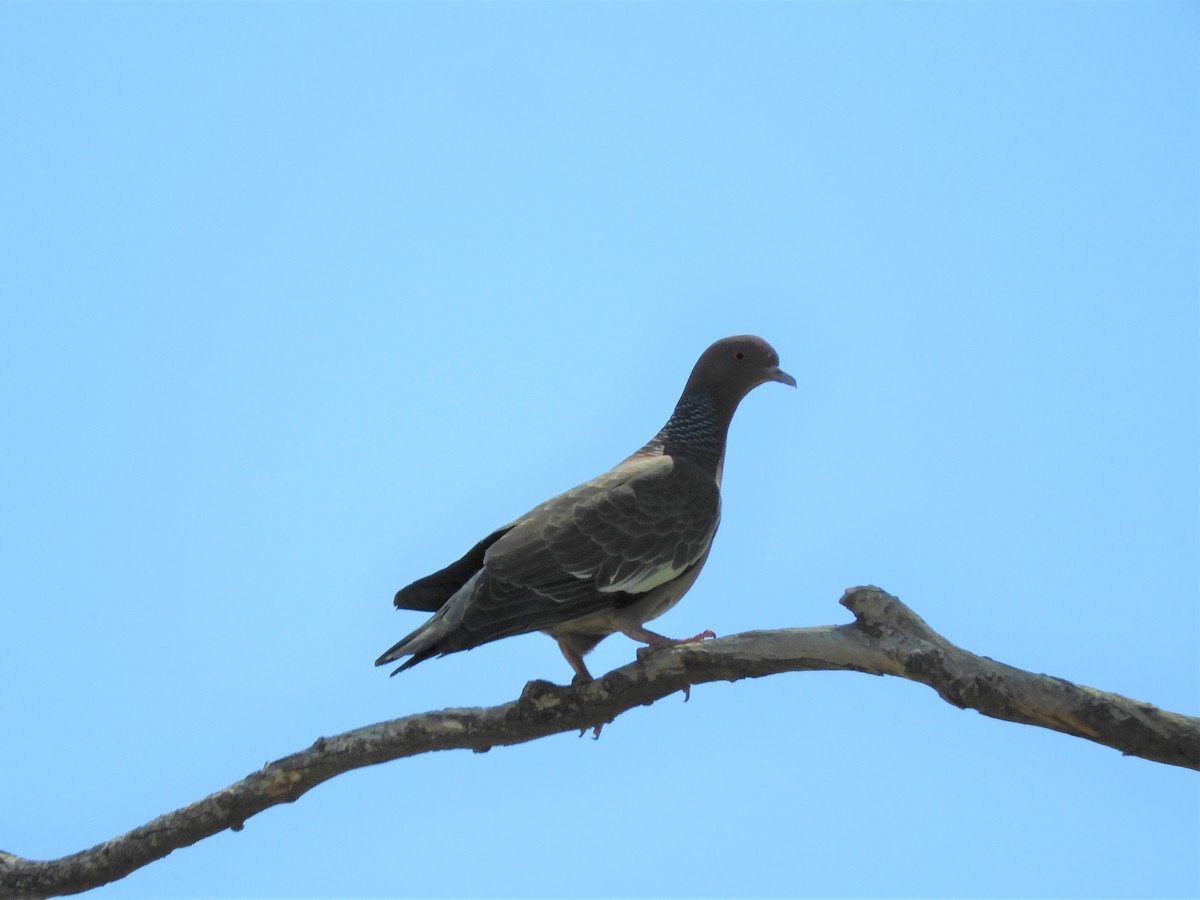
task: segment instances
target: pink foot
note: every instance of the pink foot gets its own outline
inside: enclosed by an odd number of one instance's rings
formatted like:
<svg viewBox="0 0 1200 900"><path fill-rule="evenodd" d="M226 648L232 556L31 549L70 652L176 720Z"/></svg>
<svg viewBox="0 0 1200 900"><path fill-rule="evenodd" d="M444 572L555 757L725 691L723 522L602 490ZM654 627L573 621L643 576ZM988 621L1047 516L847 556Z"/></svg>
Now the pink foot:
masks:
<svg viewBox="0 0 1200 900"><path fill-rule="evenodd" d="M645 659L653 652L682 644L699 642L705 639L715 639L715 633L711 630L706 630L692 637L677 639L663 638L637 650L637 658L640 662Z"/></svg>

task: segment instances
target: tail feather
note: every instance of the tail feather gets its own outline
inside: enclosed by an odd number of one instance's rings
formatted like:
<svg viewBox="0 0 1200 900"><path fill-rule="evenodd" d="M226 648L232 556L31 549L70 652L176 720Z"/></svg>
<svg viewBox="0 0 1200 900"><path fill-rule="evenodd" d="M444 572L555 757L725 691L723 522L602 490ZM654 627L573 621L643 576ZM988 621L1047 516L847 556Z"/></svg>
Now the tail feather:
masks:
<svg viewBox="0 0 1200 900"><path fill-rule="evenodd" d="M442 643L461 623L464 610L471 592L482 576L482 572L478 572L448 601L429 619L390 648L376 660L375 665L380 666L393 662L405 656L412 657L393 673L399 672L431 657L443 653Z"/></svg>
<svg viewBox="0 0 1200 900"><path fill-rule="evenodd" d="M438 652L433 646L439 641L442 635L436 633L432 627L437 619L427 622L392 646L375 661L375 666L382 666L407 656L420 657L419 662ZM406 666L415 665L411 660Z"/></svg>
<svg viewBox="0 0 1200 900"><path fill-rule="evenodd" d="M406 670L430 658L439 654L436 648L429 648L415 654L401 665L390 673L389 677L393 677L401 672Z"/></svg>

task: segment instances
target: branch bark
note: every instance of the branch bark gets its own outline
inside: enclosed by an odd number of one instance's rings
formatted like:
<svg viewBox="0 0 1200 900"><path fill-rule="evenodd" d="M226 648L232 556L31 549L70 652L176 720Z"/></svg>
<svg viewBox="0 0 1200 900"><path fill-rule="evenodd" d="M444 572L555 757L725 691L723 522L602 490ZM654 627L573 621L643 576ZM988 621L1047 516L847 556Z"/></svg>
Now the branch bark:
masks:
<svg viewBox="0 0 1200 900"><path fill-rule="evenodd" d="M147 864L227 828L240 831L246 819L274 805L294 801L321 782L353 769L436 750L465 749L486 753L491 747L522 743L556 733L601 727L623 712L701 683L807 670L846 670L905 678L931 686L946 702L997 718L1052 729L1157 762L1200 770L1200 719L1160 710L1155 706L1046 675L1035 674L966 652L944 639L898 599L872 586L849 589L840 600L857 618L847 625L751 632L655 652L647 660L622 667L583 687L561 687L542 681L529 682L518 700L491 708L447 709L408 716L317 740L310 748L269 763L239 782L95 847L54 860L33 861L0 851L0 898L40 898L81 892L114 881Z"/></svg>

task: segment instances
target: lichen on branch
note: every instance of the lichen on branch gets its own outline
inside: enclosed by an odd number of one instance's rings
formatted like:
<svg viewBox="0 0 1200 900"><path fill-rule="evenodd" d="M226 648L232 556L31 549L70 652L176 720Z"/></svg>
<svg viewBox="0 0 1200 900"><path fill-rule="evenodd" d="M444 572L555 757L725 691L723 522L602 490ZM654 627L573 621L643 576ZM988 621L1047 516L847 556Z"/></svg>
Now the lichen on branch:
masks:
<svg viewBox="0 0 1200 900"><path fill-rule="evenodd" d="M437 750L468 749L483 753L495 746L519 744L557 733L600 728L624 712L700 683L758 677L791 671L842 670L901 677L928 685L949 703L1001 719L1043 727L1109 746L1124 753L1171 765L1200 769L1200 719L1165 711L1150 704L995 662L952 645L895 597L873 586L849 589L839 601L855 615L855 622L836 626L749 632L661 650L579 687L561 687L542 681L529 682L517 700L489 708L450 709L421 713L318 739L311 747L269 763L237 783L92 848L54 860L34 861L0 851L0 898L39 898L77 893L114 881L172 852L226 829L240 830L247 819L271 806L294 801L317 785L346 771Z"/></svg>

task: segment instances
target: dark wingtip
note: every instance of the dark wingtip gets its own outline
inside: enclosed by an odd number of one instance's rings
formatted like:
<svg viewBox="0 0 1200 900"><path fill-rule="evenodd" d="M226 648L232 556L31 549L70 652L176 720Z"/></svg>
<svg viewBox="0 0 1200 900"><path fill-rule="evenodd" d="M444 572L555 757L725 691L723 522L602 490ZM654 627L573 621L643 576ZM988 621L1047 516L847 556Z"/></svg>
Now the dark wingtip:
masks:
<svg viewBox="0 0 1200 900"><path fill-rule="evenodd" d="M375 661L374 665L378 667L393 662L406 654L400 651L409 638L405 638L391 647L386 651Z"/></svg>
<svg viewBox="0 0 1200 900"><path fill-rule="evenodd" d="M435 655L437 651L430 649L416 654L402 664L390 673L388 677L393 677L401 672L406 670ZM377 661L377 665L381 664ZM389 662L395 660L388 660Z"/></svg>

